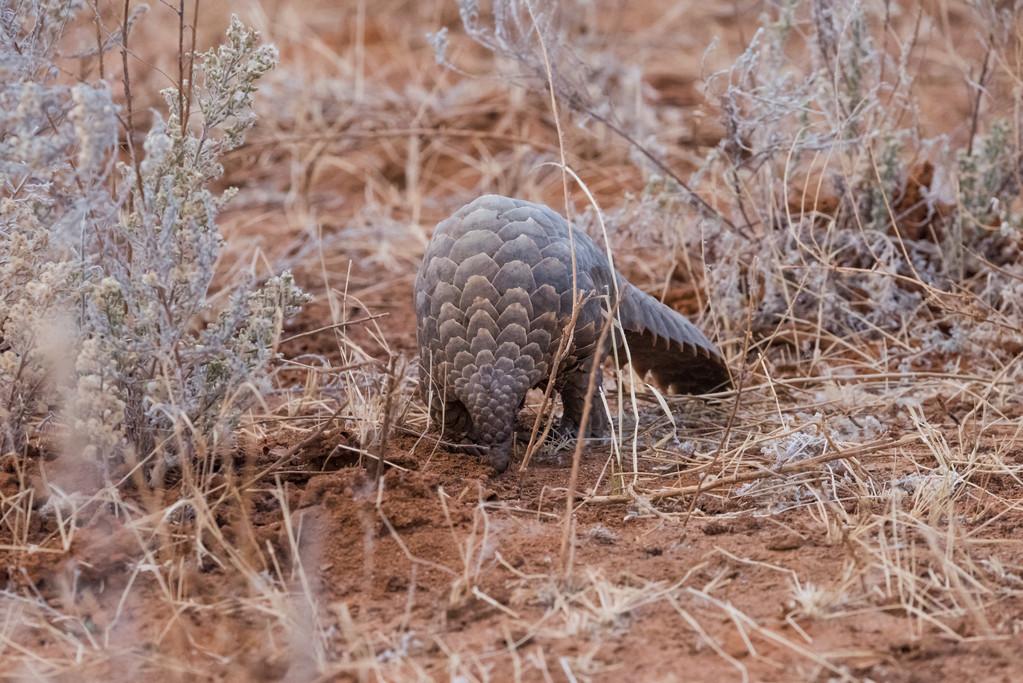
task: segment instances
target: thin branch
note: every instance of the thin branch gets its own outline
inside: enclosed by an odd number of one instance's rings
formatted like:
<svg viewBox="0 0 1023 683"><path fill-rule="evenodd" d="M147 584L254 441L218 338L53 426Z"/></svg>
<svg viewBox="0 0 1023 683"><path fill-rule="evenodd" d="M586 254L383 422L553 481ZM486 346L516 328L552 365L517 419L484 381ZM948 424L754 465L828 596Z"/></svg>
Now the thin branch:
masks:
<svg viewBox="0 0 1023 683"><path fill-rule="evenodd" d="M880 451L904 446L920 441L920 436L915 434L892 440L880 441L795 462L789 463L773 469L762 469L737 475L715 479L708 483L702 482L690 486L661 489L634 495L624 494L591 496L582 500L586 504L620 504L633 502L639 496L651 501L686 496L757 480L771 478L816 469L819 465L836 460L864 456Z"/></svg>
<svg viewBox="0 0 1023 683"><path fill-rule="evenodd" d="M141 169L141 160L136 152L133 139L135 134L133 100L131 92L129 67L128 62L128 41L130 25L130 0L125 0L123 7L122 33L121 38L122 76L127 114L126 125L126 138L130 156L135 172L136 189L143 207L145 209L145 195Z"/></svg>

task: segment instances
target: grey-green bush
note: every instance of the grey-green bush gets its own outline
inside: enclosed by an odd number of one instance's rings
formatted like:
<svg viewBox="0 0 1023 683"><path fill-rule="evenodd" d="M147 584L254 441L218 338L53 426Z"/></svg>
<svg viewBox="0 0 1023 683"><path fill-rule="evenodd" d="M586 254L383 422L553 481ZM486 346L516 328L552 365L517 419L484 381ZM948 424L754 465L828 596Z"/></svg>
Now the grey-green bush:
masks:
<svg viewBox="0 0 1023 683"><path fill-rule="evenodd" d="M34 428L46 421L59 426L67 455L95 459L106 467L130 458L191 456L200 446L204 453L222 443L249 402L265 387L281 322L297 312L307 298L286 272L255 288L250 281L237 287L221 310L209 311L208 294L223 242L215 218L232 193L214 193L210 183L222 175L221 156L241 144L254 119L250 106L259 78L275 66L278 53L233 16L223 44L196 57L196 80L192 92L165 89L166 120L157 113L141 147L122 163L117 149L126 134L117 117L124 112L103 81L70 85L55 65L63 34L84 5L60 0L29 0L0 8L0 343L0 452L22 452ZM192 96L190 120L184 122L180 104Z"/></svg>

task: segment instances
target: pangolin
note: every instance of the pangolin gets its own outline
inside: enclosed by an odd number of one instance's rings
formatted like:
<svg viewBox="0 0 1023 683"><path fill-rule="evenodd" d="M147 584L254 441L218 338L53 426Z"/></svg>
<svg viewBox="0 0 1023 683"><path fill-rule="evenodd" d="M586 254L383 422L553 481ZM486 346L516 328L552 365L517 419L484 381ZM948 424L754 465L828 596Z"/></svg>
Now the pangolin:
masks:
<svg viewBox="0 0 1023 683"><path fill-rule="evenodd" d="M701 393L730 384L730 375L720 352L690 320L635 287L610 267L607 257L586 234L544 205L497 195L482 195L437 225L417 274L414 292L420 365L420 393L446 434L471 442L462 448L485 456L498 473L508 466L517 417L529 388L546 387L562 338L571 320L575 300L582 306L555 373L555 386L564 404L560 432L577 435L593 363L600 364L610 347L596 348L609 311L616 311L636 372L672 392ZM603 409L596 403L589 419L589 436L600 436L607 427ZM574 241L578 298L574 298L570 230Z"/></svg>

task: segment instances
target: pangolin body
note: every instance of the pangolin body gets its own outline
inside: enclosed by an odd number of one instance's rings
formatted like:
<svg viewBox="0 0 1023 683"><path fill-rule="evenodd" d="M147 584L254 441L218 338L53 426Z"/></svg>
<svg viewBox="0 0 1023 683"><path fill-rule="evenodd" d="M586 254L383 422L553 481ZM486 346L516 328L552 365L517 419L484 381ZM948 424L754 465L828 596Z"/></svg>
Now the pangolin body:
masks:
<svg viewBox="0 0 1023 683"><path fill-rule="evenodd" d="M556 372L555 386L563 402L562 431L576 434L583 409L592 364L601 362L608 348L597 348L608 310L616 311L628 344L633 368L669 391L697 393L728 385L730 375L718 349L688 319L630 284L610 267L607 257L588 236L545 205L488 194L470 202L436 227L417 275L414 292L420 362L420 392L447 435L472 441L471 452L484 453L498 472L507 468L517 416L529 388L545 387L573 312L572 240L576 258L576 286L582 297L582 306ZM605 414L598 403L591 412L589 435L598 435L607 427Z"/></svg>

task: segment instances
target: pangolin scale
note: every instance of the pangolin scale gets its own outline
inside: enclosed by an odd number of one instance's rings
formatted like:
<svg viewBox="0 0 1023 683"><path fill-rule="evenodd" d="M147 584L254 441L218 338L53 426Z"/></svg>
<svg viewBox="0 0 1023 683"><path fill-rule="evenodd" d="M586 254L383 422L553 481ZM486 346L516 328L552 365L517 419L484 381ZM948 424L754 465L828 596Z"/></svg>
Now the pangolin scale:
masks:
<svg viewBox="0 0 1023 683"><path fill-rule="evenodd" d="M609 348L597 348L606 315L617 300L617 311L635 370L670 392L701 393L730 384L729 371L717 347L686 318L635 287L610 267L607 257L588 236L545 205L488 194L467 204L437 226L418 272L414 291L420 366L420 392L447 438L469 440L466 450L485 455L498 472L507 468L517 416L529 389L546 386L563 335L572 318L573 292L570 229L576 253L576 285L583 298L570 343L556 372L555 386L563 402L562 431L577 434L592 365L602 361ZM591 412L589 436L601 435L606 427L606 417L598 403Z"/></svg>

